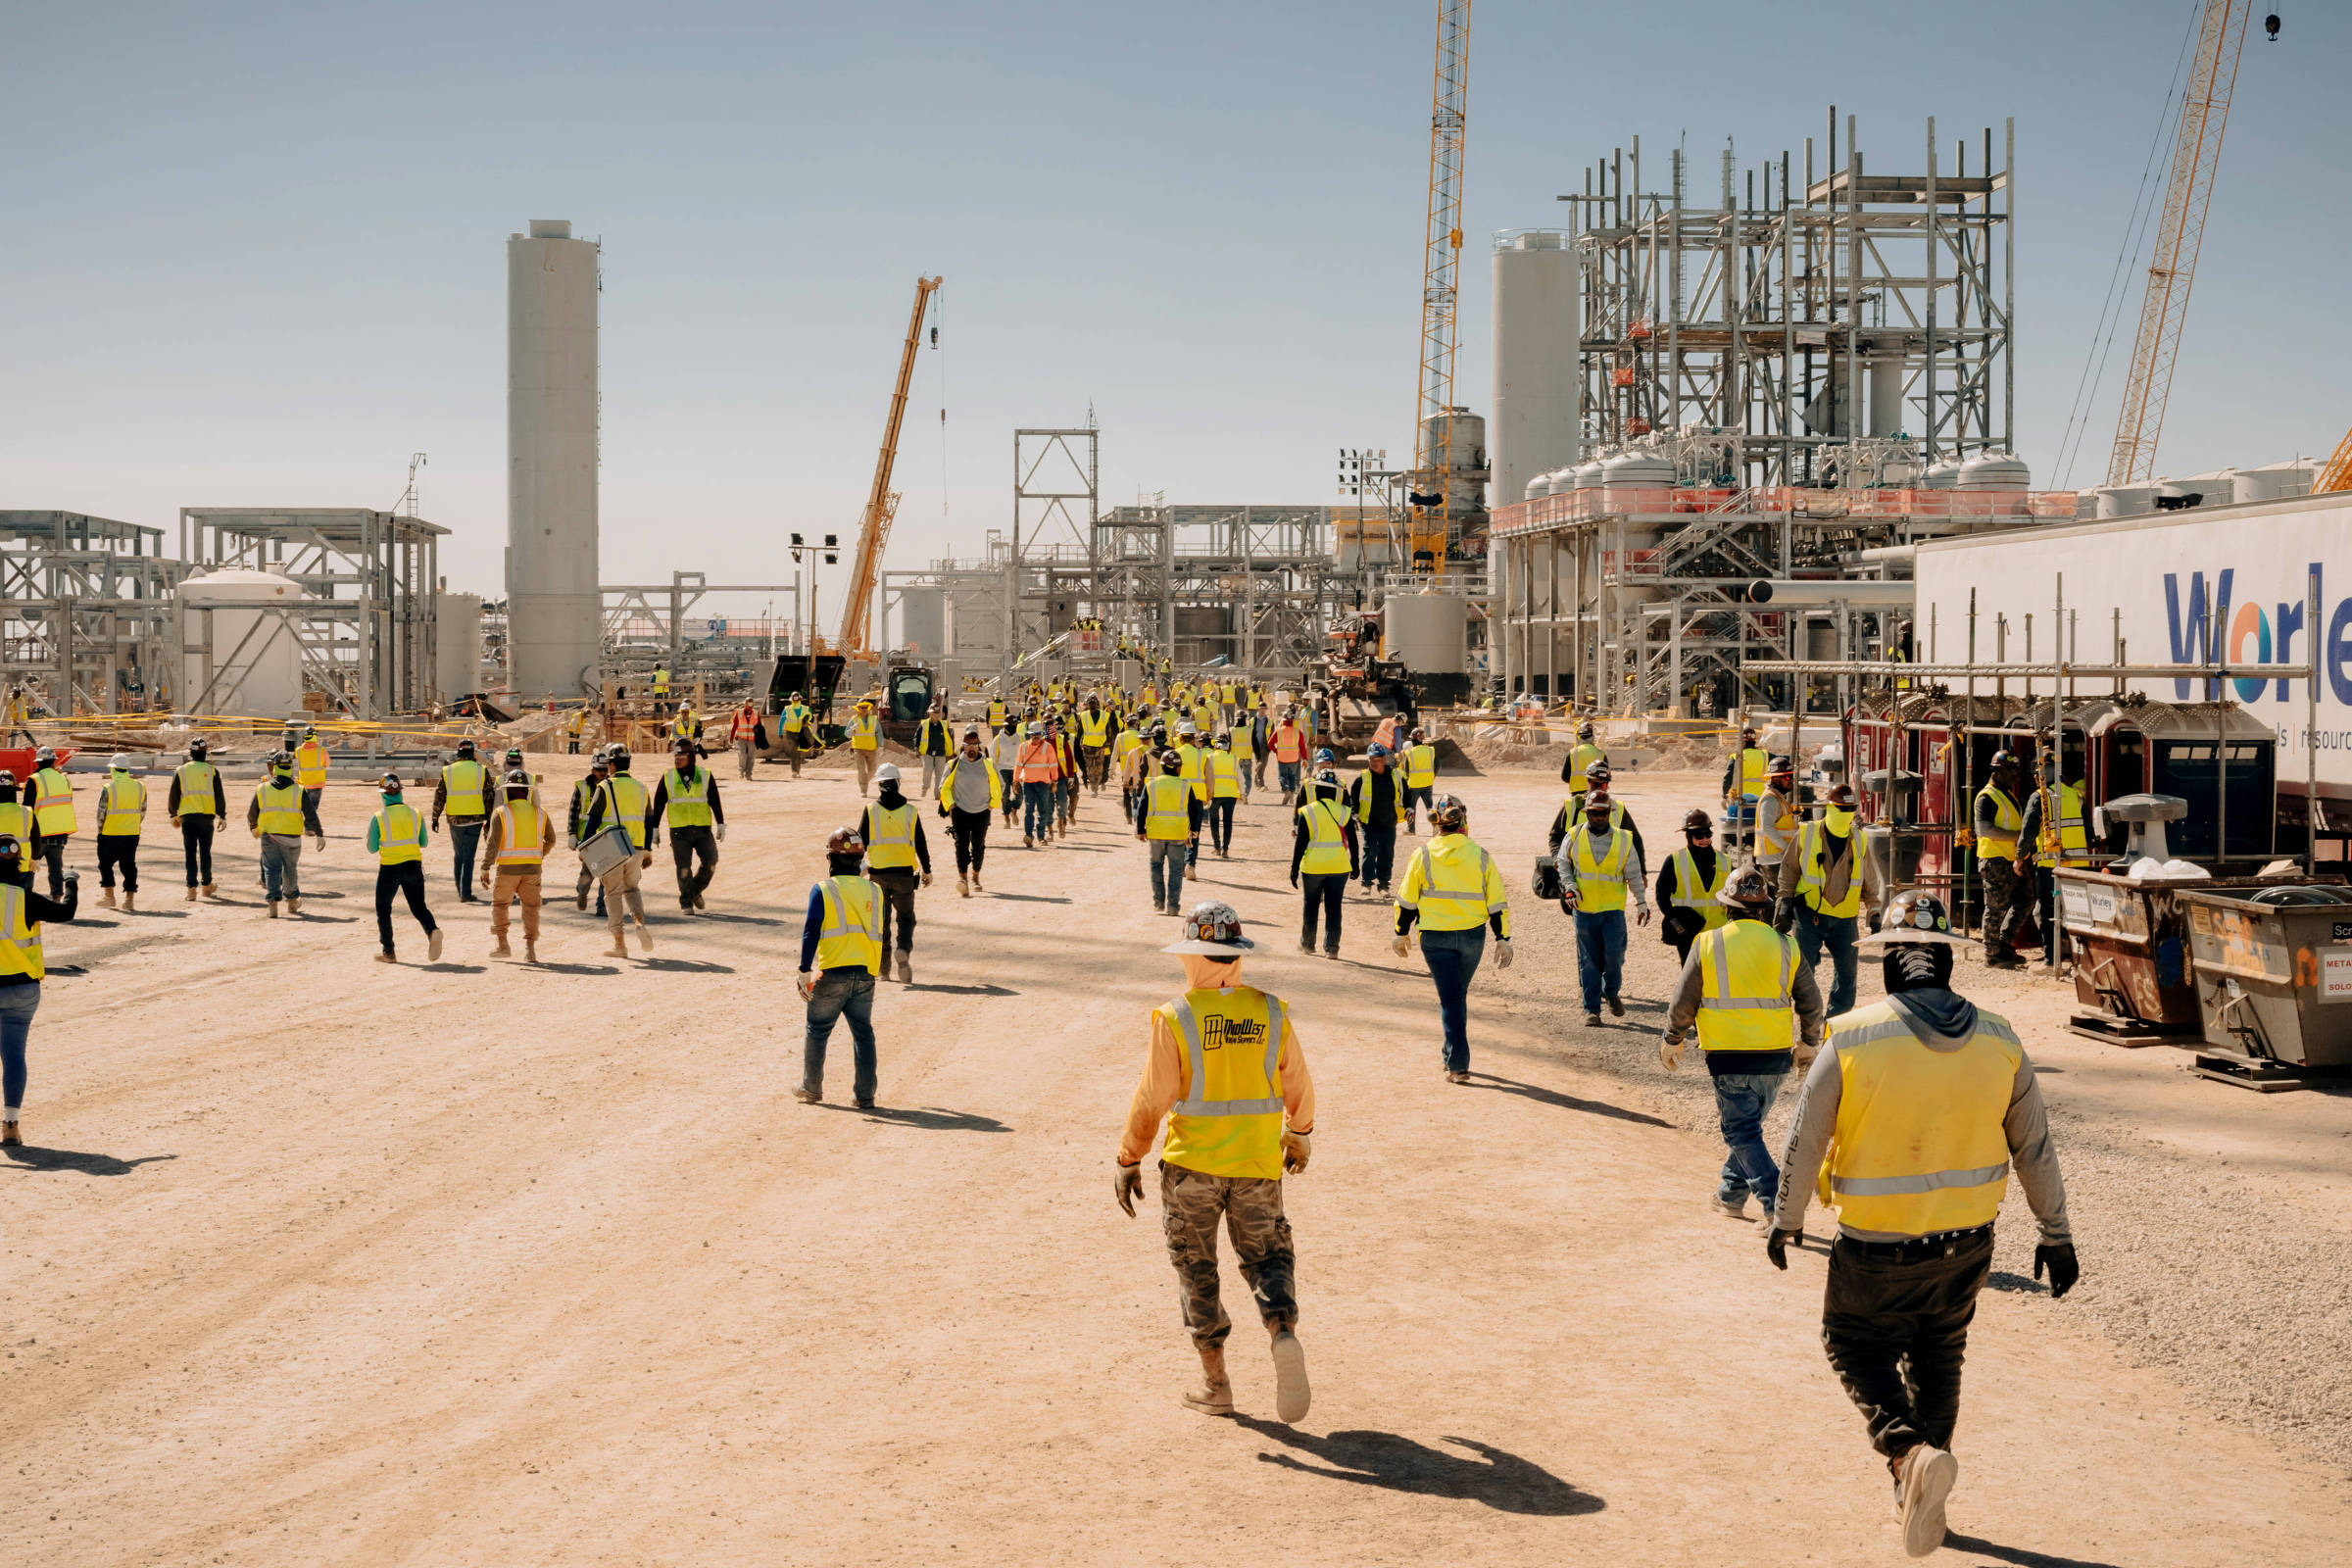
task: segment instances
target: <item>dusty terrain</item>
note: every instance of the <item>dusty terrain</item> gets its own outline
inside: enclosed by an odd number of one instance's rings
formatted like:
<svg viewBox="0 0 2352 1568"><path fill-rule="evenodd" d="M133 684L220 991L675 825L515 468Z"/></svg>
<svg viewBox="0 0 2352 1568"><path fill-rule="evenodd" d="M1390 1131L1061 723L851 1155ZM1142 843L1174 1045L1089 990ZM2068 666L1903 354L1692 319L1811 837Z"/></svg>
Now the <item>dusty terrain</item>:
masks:
<svg viewBox="0 0 2352 1568"><path fill-rule="evenodd" d="M1144 1012L1177 985L1138 847L1093 800L1074 838L1045 854L995 846L988 898L957 901L943 833L922 908L915 988L883 987L881 1110L799 1105L798 916L824 833L858 809L843 773L724 785L733 827L706 917L662 916L653 959L605 960L602 925L558 903L541 970L487 959L486 910L455 904L438 842L432 899L454 930L442 964L376 965L359 787L328 792L329 851L305 858L311 919L265 920L242 828L228 836L221 907L179 903L175 844L151 830L146 908L51 932L52 979L35 1028L25 1149L9 1152L0 1255L0 1539L26 1560L107 1564L982 1563L1881 1563L1899 1559L1884 1477L1817 1345L1821 1253L1772 1272L1754 1232L1704 1207L1722 1154L1702 1075L1666 1076L1652 1052L1670 955L1637 932L1623 1024L1584 1030L1565 920L1523 903L1517 968L1482 971L1473 1000L1474 1085L1443 1082L1427 976L1386 950L1386 906L1350 901L1343 962L1298 955L1285 815L1259 795L1231 862L1204 862L1201 890L1233 899L1262 941L1250 977L1292 1002L1322 1101L1313 1169L1290 1187L1315 1406L1298 1430L1271 1421L1271 1374L1252 1327L1235 1333L1238 1421L1194 1416L1175 1397L1193 1368L1152 1202L1131 1220L1109 1200L1110 1153L1143 1050ZM2120 1052L2057 1033L2070 1000L2048 983L1993 983L1970 962L1963 983L2025 1026L2063 1136L2086 1281L2063 1303L2024 1279L2031 1225L2013 1210L1973 1342L1948 1561L2046 1567L2339 1563L2352 1533L2341 1346L2352 1100L2247 1094L2188 1079L2175 1051ZM1559 794L1545 773L1453 777L1518 896ZM1651 774L1624 791L1654 847L1711 779ZM846 1031L827 1087L847 1098Z"/></svg>

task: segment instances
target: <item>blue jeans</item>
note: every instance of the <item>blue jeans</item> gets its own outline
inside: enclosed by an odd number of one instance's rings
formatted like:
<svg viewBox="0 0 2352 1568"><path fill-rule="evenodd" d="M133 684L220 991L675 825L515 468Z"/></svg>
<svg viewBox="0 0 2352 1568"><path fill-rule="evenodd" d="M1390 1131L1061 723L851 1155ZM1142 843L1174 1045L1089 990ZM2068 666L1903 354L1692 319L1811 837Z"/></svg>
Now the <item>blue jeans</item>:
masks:
<svg viewBox="0 0 2352 1568"><path fill-rule="evenodd" d="M1574 916L1577 945L1579 980L1586 1013L1597 1013L1605 1001L1618 999L1627 934L1625 914L1623 909L1590 912L1579 909Z"/></svg>
<svg viewBox="0 0 2352 1568"><path fill-rule="evenodd" d="M1041 842L1050 835L1054 819L1054 800L1055 786L1054 781L1032 781L1022 783L1024 836Z"/></svg>
<svg viewBox="0 0 2352 1568"><path fill-rule="evenodd" d="M836 1022L846 1016L853 1044L854 1069L853 1095L856 1100L872 1100L876 1089L877 1061L875 1038L871 1021L876 977L861 967L827 969L817 976L812 996L807 1004L803 1088L813 1095L821 1095L826 1050Z"/></svg>
<svg viewBox="0 0 2352 1568"><path fill-rule="evenodd" d="M1391 880L1396 833L1394 823L1384 829L1368 823L1358 823L1361 884L1367 888L1387 889Z"/></svg>
<svg viewBox="0 0 2352 1568"><path fill-rule="evenodd" d="M477 849L486 818L466 821L449 817L448 822L457 887L461 902L476 902L473 886Z"/></svg>
<svg viewBox="0 0 2352 1568"><path fill-rule="evenodd" d="M268 902L275 903L283 899L299 900L301 896L298 869L301 842L297 836L288 844L275 835L264 832L260 840L259 860Z"/></svg>
<svg viewBox="0 0 2352 1568"><path fill-rule="evenodd" d="M1420 933L1420 951L1438 991L1444 1036L1443 1058L1446 1071L1467 1071L1470 1063L1467 1037L1467 992L1483 957L1488 928L1483 924L1465 930L1432 931L1423 926Z"/></svg>
<svg viewBox="0 0 2352 1568"><path fill-rule="evenodd" d="M11 1121L23 1102L27 1077L26 1051L32 1018L41 999L39 982L0 986L0 1101L4 1102Z"/></svg>
<svg viewBox="0 0 2352 1568"><path fill-rule="evenodd" d="M1722 1133L1730 1154L1723 1168L1719 1199L1737 1202L1751 1192L1768 1212L1777 1201L1779 1171L1762 1139L1762 1122L1774 1103L1786 1075L1781 1073L1716 1075L1713 1080Z"/></svg>
<svg viewBox="0 0 2352 1568"><path fill-rule="evenodd" d="M1295 795L1298 788L1301 763L1296 762L1285 762L1277 760L1277 768L1280 787L1286 796Z"/></svg>
<svg viewBox="0 0 2352 1568"><path fill-rule="evenodd" d="M1151 877L1155 908L1180 908L1187 863L1188 840L1149 840Z"/></svg>
<svg viewBox="0 0 2352 1568"><path fill-rule="evenodd" d="M1856 1002L1858 957L1857 947L1857 917L1821 914L1803 903L1800 896L1794 910L1794 931L1802 960L1809 970L1817 965L1826 945L1834 963L1834 981L1827 1004L1827 1015L1834 1018L1852 1009Z"/></svg>

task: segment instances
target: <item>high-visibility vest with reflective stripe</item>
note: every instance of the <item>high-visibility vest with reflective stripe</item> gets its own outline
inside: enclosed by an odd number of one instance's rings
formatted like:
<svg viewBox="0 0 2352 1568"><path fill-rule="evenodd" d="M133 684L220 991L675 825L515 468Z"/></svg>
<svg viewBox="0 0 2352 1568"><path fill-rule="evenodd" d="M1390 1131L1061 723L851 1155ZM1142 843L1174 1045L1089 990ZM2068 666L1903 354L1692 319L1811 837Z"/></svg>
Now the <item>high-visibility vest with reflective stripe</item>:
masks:
<svg viewBox="0 0 2352 1568"><path fill-rule="evenodd" d="M816 885L822 900L823 917L815 959L818 970L860 967L878 976L883 949L879 937L879 895L875 884L860 875L834 876Z"/></svg>
<svg viewBox="0 0 2352 1568"><path fill-rule="evenodd" d="M989 810L1001 809L1003 803L1003 783L1001 774L986 759L968 760L959 754L948 761L940 784L939 801L943 807L953 808L955 787L958 770L968 764L984 774L988 782Z"/></svg>
<svg viewBox="0 0 2352 1568"><path fill-rule="evenodd" d="M1744 799L1752 800L1760 796L1766 788L1769 775L1769 754L1759 748L1749 747L1740 751L1740 793Z"/></svg>
<svg viewBox="0 0 2352 1568"><path fill-rule="evenodd" d="M988 722L992 729L1003 729L1006 716L1005 705L1001 699L989 702L987 713Z"/></svg>
<svg viewBox="0 0 2352 1568"><path fill-rule="evenodd" d="M1588 792L1576 792L1569 795L1564 802L1566 826L1571 830L1583 824ZM1611 799L1609 803L1608 820L1612 832L1622 831L1626 815L1623 803Z"/></svg>
<svg viewBox="0 0 2352 1568"><path fill-rule="evenodd" d="M1631 855L1630 835L1614 831L1608 835L1606 849L1595 853L1593 837L1589 828L1580 824L1570 837L1571 861L1577 888L1578 912L1594 913L1623 909L1626 905L1626 876Z"/></svg>
<svg viewBox="0 0 2352 1568"><path fill-rule="evenodd" d="M297 782L305 789L322 788L325 783L330 760L329 750L315 738L305 740L296 751Z"/></svg>
<svg viewBox="0 0 2352 1568"><path fill-rule="evenodd" d="M1220 683L1219 690L1219 697L1221 704L1230 705L1236 701L1236 689L1233 683L1229 681Z"/></svg>
<svg viewBox="0 0 2352 1568"><path fill-rule="evenodd" d="M536 870L542 866L547 849L547 815L534 802L510 800L501 807L501 841L496 862L498 867Z"/></svg>
<svg viewBox="0 0 2352 1568"><path fill-rule="evenodd" d="M1847 1012L1832 1022L1827 1048L1837 1053L1841 1079L1839 1109L1820 1180L1820 1197L1838 1210L1841 1224L1863 1230L1914 1237L1972 1228L1993 1221L2006 1188L2009 1153L2004 1126L2016 1074L2025 1054L2007 1021L1979 1007L1974 1036L1953 1051L1932 1050L1918 1038L1890 1002L1881 1002Z"/></svg>
<svg viewBox="0 0 2352 1568"><path fill-rule="evenodd" d="M1309 841L1301 856L1299 870L1307 874L1348 874L1351 866L1344 838L1345 811L1337 803L1316 798L1299 808L1297 814L1306 822Z"/></svg>
<svg viewBox="0 0 2352 1568"><path fill-rule="evenodd" d="M917 863L915 852L916 808L910 802L894 808L886 808L878 805L867 808L871 831L867 844L867 862L870 869L911 867Z"/></svg>
<svg viewBox="0 0 2352 1568"><path fill-rule="evenodd" d="M870 713L854 713L848 726L851 747L856 750L873 751L878 749L879 737L879 718Z"/></svg>
<svg viewBox="0 0 2352 1568"><path fill-rule="evenodd" d="M1698 887L1699 878L1693 853L1687 847L1671 856L1676 890L1672 902L1677 906L1697 911L1705 918L1702 930L1710 931L1726 925L1730 911L1715 899L1729 877L1730 855L1720 852L1715 853L1712 879L1706 887Z"/></svg>
<svg viewBox="0 0 2352 1568"><path fill-rule="evenodd" d="M663 780L666 796L664 816L668 826L710 826L713 820L708 798L711 777L708 770L698 767L691 779L683 777L673 765Z"/></svg>
<svg viewBox="0 0 2352 1568"><path fill-rule="evenodd" d="M1193 794L1193 785L1180 777L1163 773L1147 780L1145 787L1144 828L1147 838L1165 841L1188 840L1192 833L1189 800Z"/></svg>
<svg viewBox="0 0 2352 1568"><path fill-rule="evenodd" d="M1283 763L1295 763L1299 760L1304 745L1304 736L1297 726L1287 720L1274 728L1270 738L1270 748L1276 760Z"/></svg>
<svg viewBox="0 0 2352 1568"><path fill-rule="evenodd" d="M1250 987L1234 987L1229 991L1194 990L1157 1011L1184 1045L1187 1072L1185 1095L1171 1110L1161 1158L1166 1163L1215 1176L1279 1179L1283 1173L1281 1140L1284 1110L1279 1062L1288 1010L1278 999Z"/></svg>
<svg viewBox="0 0 2352 1568"><path fill-rule="evenodd" d="M19 843L19 868L29 873L33 862L32 842L34 834L34 819L30 808L16 802L0 803L0 832L16 838Z"/></svg>
<svg viewBox="0 0 2352 1568"><path fill-rule="evenodd" d="M107 786L105 808L98 830L101 836L136 836L141 832L146 796L145 783L121 770L113 770Z"/></svg>
<svg viewBox="0 0 2352 1568"><path fill-rule="evenodd" d="M1102 748L1106 744L1109 733L1109 715L1103 712L1082 710L1078 715L1082 745L1093 748Z"/></svg>
<svg viewBox="0 0 2352 1568"><path fill-rule="evenodd" d="M45 972L39 923L26 920L25 889L12 883L0 883L0 975L24 975L35 981L41 980Z"/></svg>
<svg viewBox="0 0 2352 1568"><path fill-rule="evenodd" d="M27 796L33 809L37 831L45 838L72 835L76 829L71 781L63 771L53 767L37 769L32 775Z"/></svg>
<svg viewBox="0 0 2352 1568"><path fill-rule="evenodd" d="M630 775L616 774L607 779L601 788L607 804L602 826L609 827L617 822L625 827L633 847L641 850L647 845L651 796L643 784Z"/></svg>
<svg viewBox="0 0 2352 1568"><path fill-rule="evenodd" d="M1254 760L1254 744L1253 727L1246 715L1240 715L1231 729L1232 751L1237 760L1246 765Z"/></svg>
<svg viewBox="0 0 2352 1568"><path fill-rule="evenodd" d="M1796 942L1761 920L1741 919L1699 935L1692 953L1702 980L1696 1025L1701 1049L1710 1052L1775 1052L1792 1049L1795 1023L1791 985L1800 958Z"/></svg>
<svg viewBox="0 0 2352 1568"><path fill-rule="evenodd" d="M1796 831L1798 822L1787 800L1776 790L1769 790L1759 800L1754 823L1756 858L1760 864L1777 865L1783 860Z"/></svg>
<svg viewBox="0 0 2352 1568"><path fill-rule="evenodd" d="M1978 842L1981 855L2006 859L2014 858L2018 839L2023 827L2023 808L1997 786L1987 784L1981 789L1978 796L1979 803L1990 798L1994 808L1995 831L1981 835Z"/></svg>
<svg viewBox="0 0 2352 1568"><path fill-rule="evenodd" d="M1238 799L1240 774L1239 763L1229 752L1211 751L1203 756L1210 798L1215 799Z"/></svg>
<svg viewBox="0 0 2352 1568"><path fill-rule="evenodd" d="M190 760L180 765L176 771L180 787L178 813L182 815L219 815L220 807L220 776L217 767L208 761Z"/></svg>
<svg viewBox="0 0 2352 1568"><path fill-rule="evenodd" d="M1051 740L1043 736L1024 739L1016 757L1016 780L1024 784L1034 782L1051 782L1057 777L1059 770L1058 755Z"/></svg>
<svg viewBox="0 0 2352 1568"><path fill-rule="evenodd" d="M1396 899L1398 906L1417 910L1424 930L1470 930L1486 922L1490 914L1503 913L1508 907L1499 875L1487 852L1462 834L1444 834L1415 853Z"/></svg>
<svg viewBox="0 0 2352 1568"><path fill-rule="evenodd" d="M1179 777L1188 783L1204 803L1209 798L1204 775L1201 751L1195 745L1181 741L1176 748L1182 760Z"/></svg>
<svg viewBox="0 0 2352 1568"><path fill-rule="evenodd" d="M1800 892L1806 905L1818 912L1838 917L1852 917L1858 913L1863 883L1862 869L1858 858L1863 850L1850 833L1843 837L1854 859L1844 896L1834 906L1826 901L1827 874L1825 853L1829 841L1839 836L1831 834L1823 820L1804 823L1800 834L1798 850L1801 869Z"/></svg>
<svg viewBox="0 0 2352 1568"><path fill-rule="evenodd" d="M1570 763L1570 787L1572 796L1580 796L1586 793L1590 786L1586 771L1594 761L1605 761L1605 753L1592 742L1580 742L1573 748Z"/></svg>
<svg viewBox="0 0 2352 1568"><path fill-rule="evenodd" d="M281 784L272 777L257 787L255 799L259 807L257 830L266 835L299 837L306 831L302 808L301 787L290 780Z"/></svg>
<svg viewBox="0 0 2352 1568"><path fill-rule="evenodd" d="M1114 765L1123 767L1128 758L1143 747L1143 738L1131 729L1121 729L1112 745Z"/></svg>
<svg viewBox="0 0 2352 1568"><path fill-rule="evenodd" d="M2040 789L2043 808L2035 851L2035 865L2045 867L2061 863L2072 867L2090 864L2081 793L2076 786L2060 783ZM2057 811L2053 820L2053 790Z"/></svg>
<svg viewBox="0 0 2352 1568"><path fill-rule="evenodd" d="M1396 813L1402 814L1404 784L1402 775L1393 769L1385 772L1375 772L1368 769L1358 779L1355 813L1359 822L1370 823L1375 793L1385 790L1389 793Z"/></svg>
<svg viewBox="0 0 2352 1568"><path fill-rule="evenodd" d="M383 806L373 816L378 846L379 864L389 865L421 860L422 815L403 802Z"/></svg>
<svg viewBox="0 0 2352 1568"><path fill-rule="evenodd" d="M810 710L805 704L795 702L786 704L782 715L784 729L789 733L799 733L805 726Z"/></svg>
<svg viewBox="0 0 2352 1568"><path fill-rule="evenodd" d="M443 809L450 816L487 816L488 808L485 792L487 771L478 760L461 759L445 765L441 773L445 792Z"/></svg>

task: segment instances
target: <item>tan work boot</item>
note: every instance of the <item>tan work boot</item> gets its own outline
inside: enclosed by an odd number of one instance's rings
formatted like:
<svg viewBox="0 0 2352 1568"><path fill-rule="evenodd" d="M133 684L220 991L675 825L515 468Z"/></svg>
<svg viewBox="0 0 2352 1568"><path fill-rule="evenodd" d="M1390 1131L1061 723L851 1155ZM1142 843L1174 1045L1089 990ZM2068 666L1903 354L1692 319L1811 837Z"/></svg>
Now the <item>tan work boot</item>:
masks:
<svg viewBox="0 0 2352 1568"><path fill-rule="evenodd" d="M649 926L642 918L635 922L636 934L642 951L650 954L654 945Z"/></svg>
<svg viewBox="0 0 2352 1568"><path fill-rule="evenodd" d="M437 926L428 935L428 962L439 962L443 953L445 929Z"/></svg>
<svg viewBox="0 0 2352 1568"><path fill-rule="evenodd" d="M1277 1328L1271 1335L1271 1351L1276 1373L1276 1418L1287 1424L1295 1424L1304 1419L1310 1407L1310 1392L1302 1347L1294 1332L1287 1328Z"/></svg>
<svg viewBox="0 0 2352 1568"><path fill-rule="evenodd" d="M495 943L491 956L495 957L510 957L512 955L508 940L503 934L496 938Z"/></svg>
<svg viewBox="0 0 2352 1568"><path fill-rule="evenodd" d="M280 906L279 901L271 900L268 902L268 918L276 919L280 917Z"/></svg>
<svg viewBox="0 0 2352 1568"><path fill-rule="evenodd" d="M1203 1375L1203 1387L1200 1390L1186 1392L1182 1397L1186 1406L1200 1413L1223 1416L1234 1414L1234 1404L1222 1348L1199 1349Z"/></svg>
<svg viewBox="0 0 2352 1568"><path fill-rule="evenodd" d="M199 897L199 892L196 887L190 886L186 891L185 898L187 902L195 902Z"/></svg>
<svg viewBox="0 0 2352 1568"><path fill-rule="evenodd" d="M1897 1470L1898 1496L1897 1507L1903 1530L1906 1554L1915 1558L1929 1555L1942 1546L1946 1532L1946 1502L1958 1475L1957 1460L1950 1452L1923 1443L1904 1453Z"/></svg>
<svg viewBox="0 0 2352 1568"><path fill-rule="evenodd" d="M126 890L123 894L121 906L124 911L135 911L136 907L135 902L136 894Z"/></svg>
<svg viewBox="0 0 2352 1568"><path fill-rule="evenodd" d="M202 885L202 894L208 898L218 898L217 884L208 882Z"/></svg>
<svg viewBox="0 0 2352 1568"><path fill-rule="evenodd" d="M112 908L116 906L116 897L113 888L107 888L102 890L98 903L99 907Z"/></svg>
<svg viewBox="0 0 2352 1568"><path fill-rule="evenodd" d="M959 897L969 898L970 894L969 887L969 877L965 874L959 873L957 881L957 889Z"/></svg>
<svg viewBox="0 0 2352 1568"><path fill-rule="evenodd" d="M297 898L289 898L287 902L287 910L289 914L299 916L301 911L301 901Z"/></svg>
<svg viewBox="0 0 2352 1568"><path fill-rule="evenodd" d="M0 1124L0 1146L17 1147L24 1145L18 1122L12 1120Z"/></svg>
<svg viewBox="0 0 2352 1568"><path fill-rule="evenodd" d="M630 955L624 941L616 941L613 945L606 951L605 956L609 957L614 957L625 958Z"/></svg>
<svg viewBox="0 0 2352 1568"><path fill-rule="evenodd" d="M390 964L398 962L394 949L384 949L375 956L375 961L382 963Z"/></svg>
<svg viewBox="0 0 2352 1568"><path fill-rule="evenodd" d="M536 964L540 961L536 950L535 942L526 939L525 948L525 962L531 964Z"/></svg>

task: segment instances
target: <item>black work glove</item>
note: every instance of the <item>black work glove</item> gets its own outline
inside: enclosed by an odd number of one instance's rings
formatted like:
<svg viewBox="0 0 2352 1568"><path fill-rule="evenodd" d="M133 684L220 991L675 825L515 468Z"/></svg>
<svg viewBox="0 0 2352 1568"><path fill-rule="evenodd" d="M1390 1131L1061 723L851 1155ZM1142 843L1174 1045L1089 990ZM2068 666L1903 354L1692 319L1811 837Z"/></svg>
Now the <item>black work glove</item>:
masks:
<svg viewBox="0 0 2352 1568"><path fill-rule="evenodd" d="M1784 898L1777 901L1772 923L1776 931L1784 935L1792 931L1795 921L1795 900Z"/></svg>
<svg viewBox="0 0 2352 1568"><path fill-rule="evenodd" d="M1143 1198L1143 1186L1139 1165L1114 1165L1114 1198L1123 1211L1131 1217L1136 1214L1135 1203Z"/></svg>
<svg viewBox="0 0 2352 1568"><path fill-rule="evenodd" d="M1801 1247L1804 1237L1802 1230L1786 1230L1775 1227L1769 1231L1766 1247L1768 1259L1777 1268L1783 1271L1787 1269L1787 1246L1793 1241Z"/></svg>
<svg viewBox="0 0 2352 1568"><path fill-rule="evenodd" d="M2050 1293L2053 1299L2063 1298L2078 1282L2081 1272L2076 1250L2071 1243L2037 1245L2034 1254L2034 1276L2036 1281L2041 1280L2045 1263L2048 1269Z"/></svg>

